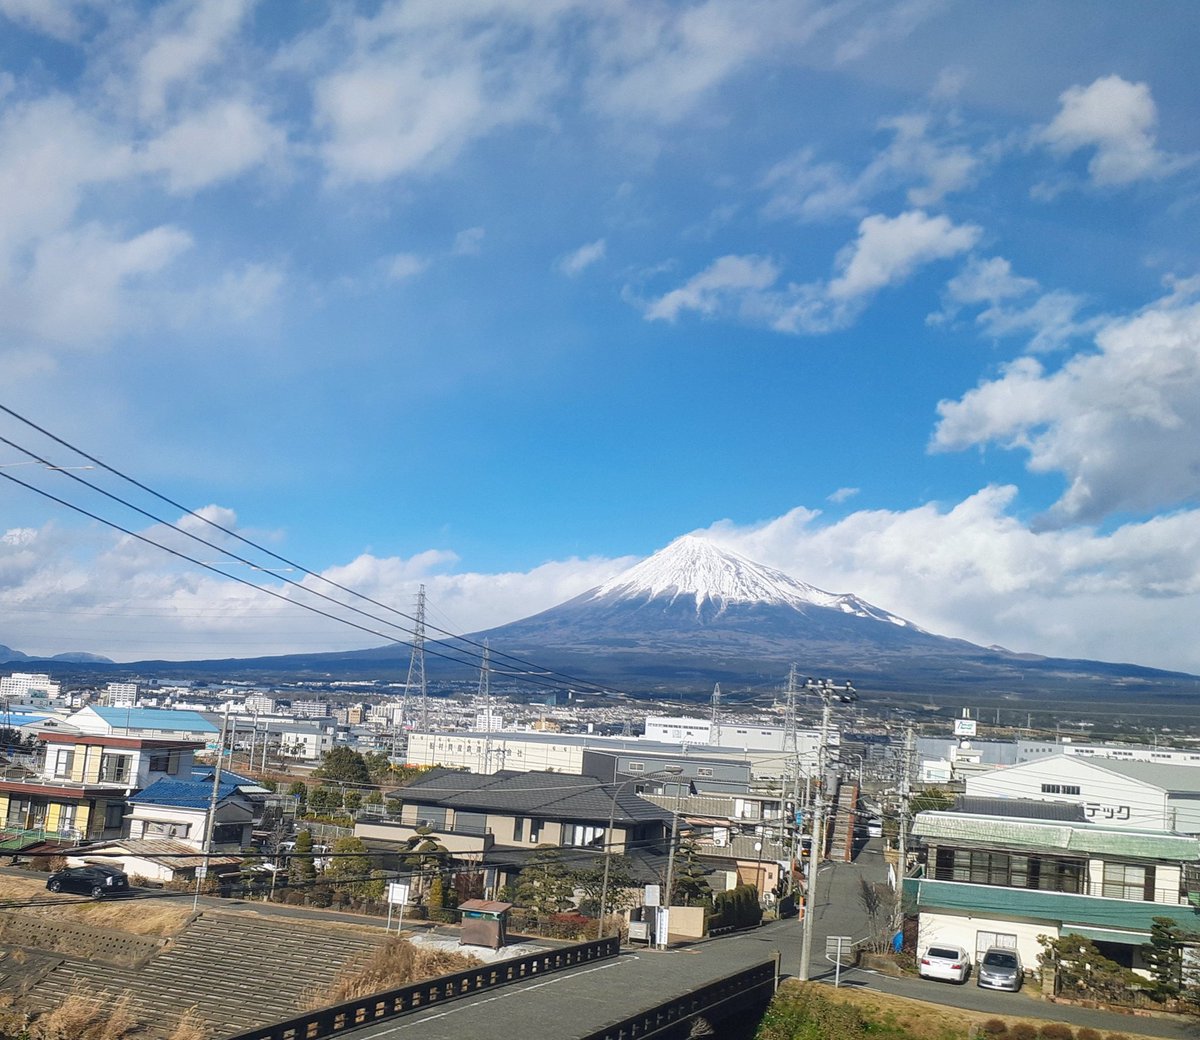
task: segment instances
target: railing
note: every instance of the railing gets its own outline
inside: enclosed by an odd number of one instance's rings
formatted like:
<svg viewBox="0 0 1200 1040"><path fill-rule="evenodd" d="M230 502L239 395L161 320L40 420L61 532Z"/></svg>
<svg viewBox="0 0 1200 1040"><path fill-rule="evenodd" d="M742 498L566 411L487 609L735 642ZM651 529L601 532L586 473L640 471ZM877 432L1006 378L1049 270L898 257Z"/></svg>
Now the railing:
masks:
<svg viewBox="0 0 1200 1040"><path fill-rule="evenodd" d="M619 937L610 937L482 966L360 998L296 1016L285 1021L248 1030L225 1040L315 1040L493 988L566 969L590 962L617 956L620 950Z"/></svg>
<svg viewBox="0 0 1200 1040"><path fill-rule="evenodd" d="M676 1029L683 1023L701 1017L708 1019L725 1017L730 1013L768 1002L777 987L779 974L779 959L777 954L773 959L706 985L581 1038L581 1040L647 1040L665 1031Z"/></svg>
<svg viewBox="0 0 1200 1040"><path fill-rule="evenodd" d="M0 849L16 851L29 845L48 840L78 842L82 837L82 831L70 829L22 828L16 827L0 827Z"/></svg>

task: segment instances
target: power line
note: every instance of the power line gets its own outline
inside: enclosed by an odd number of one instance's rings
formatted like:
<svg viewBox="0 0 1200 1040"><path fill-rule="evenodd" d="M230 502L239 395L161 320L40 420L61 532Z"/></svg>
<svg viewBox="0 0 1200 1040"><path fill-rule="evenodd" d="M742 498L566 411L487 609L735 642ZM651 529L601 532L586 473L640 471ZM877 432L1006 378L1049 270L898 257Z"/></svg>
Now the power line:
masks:
<svg viewBox="0 0 1200 1040"><path fill-rule="evenodd" d="M1 403L0 410L104 470L214 529L265 554L270 558L341 591L415 623L417 619L400 610L332 580L259 544L176 501L95 457ZM169 522L145 512L61 467L55 466L27 449L1 437L2 441L52 469L64 472L81 484L107 495L147 516L205 544L240 562L255 566L226 549L196 536ZM611 693L607 687L569 674L540 668L536 663L498 651L498 656L523 666L537 669L549 675L556 675L570 683ZM482 650L482 643L431 625L436 632ZM306 591L313 592L296 582L282 579ZM395 624L395 627L409 635L412 631ZM477 661L481 655L471 654Z"/></svg>

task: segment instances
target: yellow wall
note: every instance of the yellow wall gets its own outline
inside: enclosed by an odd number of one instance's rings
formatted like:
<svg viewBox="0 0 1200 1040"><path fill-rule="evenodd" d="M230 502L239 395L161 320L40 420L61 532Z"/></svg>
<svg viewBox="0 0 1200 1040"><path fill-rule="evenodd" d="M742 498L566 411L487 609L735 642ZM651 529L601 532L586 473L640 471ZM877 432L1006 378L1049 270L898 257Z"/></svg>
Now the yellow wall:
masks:
<svg viewBox="0 0 1200 1040"><path fill-rule="evenodd" d="M86 756L86 765L83 782L88 783L95 783L99 782L102 751L101 747L81 745L77 749L77 761L81 758Z"/></svg>
<svg viewBox="0 0 1200 1040"><path fill-rule="evenodd" d="M86 745L76 744L74 748L70 778L73 782L84 782L84 776L85 756L88 749Z"/></svg>
<svg viewBox="0 0 1200 1040"><path fill-rule="evenodd" d="M9 794L6 792L0 792L0 823L3 823L7 819L7 815L9 802Z"/></svg>

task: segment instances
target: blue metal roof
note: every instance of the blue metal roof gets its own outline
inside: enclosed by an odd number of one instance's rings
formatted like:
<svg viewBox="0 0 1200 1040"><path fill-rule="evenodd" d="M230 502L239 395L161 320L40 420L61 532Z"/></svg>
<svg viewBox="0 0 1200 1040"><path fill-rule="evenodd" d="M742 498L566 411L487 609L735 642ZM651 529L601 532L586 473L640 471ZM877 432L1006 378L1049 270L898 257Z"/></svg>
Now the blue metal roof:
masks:
<svg viewBox="0 0 1200 1040"><path fill-rule="evenodd" d="M208 809L212 793L212 782L206 782L160 778L148 787L128 799L129 803L171 806L181 808ZM218 803L238 792L239 787L237 783L222 779L218 786Z"/></svg>
<svg viewBox="0 0 1200 1040"><path fill-rule="evenodd" d="M189 710L176 710L153 708L128 708L92 706L92 710L109 725L118 729L124 728L143 730L182 731L200 733L218 733L219 729L198 712Z"/></svg>

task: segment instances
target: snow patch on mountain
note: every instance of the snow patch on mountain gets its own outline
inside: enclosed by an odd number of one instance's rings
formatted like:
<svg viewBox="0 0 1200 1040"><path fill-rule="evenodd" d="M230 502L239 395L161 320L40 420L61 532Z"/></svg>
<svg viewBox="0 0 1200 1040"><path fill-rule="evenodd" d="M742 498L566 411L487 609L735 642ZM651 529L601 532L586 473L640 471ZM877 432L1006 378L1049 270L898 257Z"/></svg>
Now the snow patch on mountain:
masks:
<svg viewBox="0 0 1200 1040"><path fill-rule="evenodd" d="M761 604L787 606L803 611L812 607L831 609L861 617L887 621L903 627L916 628L904 619L880 609L852 595L830 593L797 580L782 572L762 565L696 535L684 535L658 552L597 588L590 595L590 599L647 600L664 598L673 603L680 598L693 600L698 614L707 601L722 610L732 604Z"/></svg>

